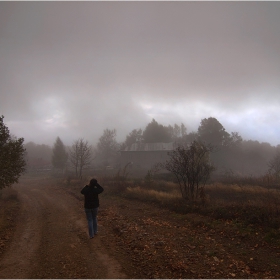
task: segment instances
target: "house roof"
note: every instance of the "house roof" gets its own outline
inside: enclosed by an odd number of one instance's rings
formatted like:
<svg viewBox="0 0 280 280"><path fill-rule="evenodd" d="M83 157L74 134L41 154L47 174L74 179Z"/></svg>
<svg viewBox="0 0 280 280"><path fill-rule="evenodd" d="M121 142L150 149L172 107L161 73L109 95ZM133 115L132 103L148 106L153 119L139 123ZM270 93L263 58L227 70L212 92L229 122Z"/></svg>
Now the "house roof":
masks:
<svg viewBox="0 0 280 280"><path fill-rule="evenodd" d="M125 152L134 151L170 151L174 150L174 144L173 142L167 143L149 143L137 142L139 143L134 143L130 146L126 147L123 151Z"/></svg>

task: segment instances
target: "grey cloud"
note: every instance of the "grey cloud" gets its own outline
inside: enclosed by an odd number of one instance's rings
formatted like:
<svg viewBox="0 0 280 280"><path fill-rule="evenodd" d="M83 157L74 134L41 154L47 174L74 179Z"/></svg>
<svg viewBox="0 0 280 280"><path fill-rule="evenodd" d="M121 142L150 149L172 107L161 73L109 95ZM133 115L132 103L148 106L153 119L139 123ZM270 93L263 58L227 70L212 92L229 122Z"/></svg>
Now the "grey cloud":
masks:
<svg viewBox="0 0 280 280"><path fill-rule="evenodd" d="M62 132L73 138L83 134L95 137L106 127L115 127L123 137L132 129L145 126L150 120L151 115L156 115L167 123L179 122L190 123L189 127L195 127L200 117L208 117L208 112L222 117L220 123L227 123L233 113L245 119L246 108L260 108L265 115L270 114L262 104L280 106L279 88L280 58L280 22L279 18L280 6L279 2L1 2L0 7L0 111L9 122L25 121L44 131L39 124L52 117L55 110L45 98L54 96L58 112L62 113L61 122L61 130L50 124L46 127L54 133ZM154 104L165 109L150 114L141 107L140 102ZM267 117L265 121L277 135L276 122ZM187 112L181 112L184 103ZM204 104L201 108L195 104ZM44 105L50 107L39 109Z"/></svg>

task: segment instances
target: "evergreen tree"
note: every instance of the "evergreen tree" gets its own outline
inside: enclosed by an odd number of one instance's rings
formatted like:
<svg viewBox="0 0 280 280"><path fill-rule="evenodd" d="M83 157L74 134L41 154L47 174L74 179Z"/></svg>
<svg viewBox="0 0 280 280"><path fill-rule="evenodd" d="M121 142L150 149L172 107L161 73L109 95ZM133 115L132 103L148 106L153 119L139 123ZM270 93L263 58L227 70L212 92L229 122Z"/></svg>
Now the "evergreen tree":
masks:
<svg viewBox="0 0 280 280"><path fill-rule="evenodd" d="M165 142L167 143L172 141L172 136L168 128L160 124L153 119L151 123L148 124L146 128L143 132L143 136L144 142L148 143Z"/></svg>
<svg viewBox="0 0 280 280"><path fill-rule="evenodd" d="M52 150L53 151L52 158L52 163L53 167L57 169L64 170L66 167L68 158L68 154L63 143L59 137L57 137Z"/></svg>
<svg viewBox="0 0 280 280"><path fill-rule="evenodd" d="M97 144L97 155L99 160L104 166L109 165L115 161L117 157L120 146L116 139L116 129L106 129L103 131L103 135L99 138L99 140Z"/></svg>
<svg viewBox="0 0 280 280"><path fill-rule="evenodd" d="M141 142L143 139L142 133L142 129L133 129L126 137L126 139L124 143L123 143L121 148L126 148L124 147L130 146L135 143L137 142Z"/></svg>
<svg viewBox="0 0 280 280"><path fill-rule="evenodd" d="M211 117L207 119L202 119L199 127L198 130L199 139L205 143L210 144L217 147L224 146L226 146L229 141L230 136L222 125L216 118Z"/></svg>
<svg viewBox="0 0 280 280"><path fill-rule="evenodd" d="M14 183L18 182L18 179L23 172L24 172L26 163L24 158L25 154L25 150L23 144L25 138L18 138L11 136L8 127L3 123L4 116L1 116L0 119L0 189L11 186Z"/></svg>

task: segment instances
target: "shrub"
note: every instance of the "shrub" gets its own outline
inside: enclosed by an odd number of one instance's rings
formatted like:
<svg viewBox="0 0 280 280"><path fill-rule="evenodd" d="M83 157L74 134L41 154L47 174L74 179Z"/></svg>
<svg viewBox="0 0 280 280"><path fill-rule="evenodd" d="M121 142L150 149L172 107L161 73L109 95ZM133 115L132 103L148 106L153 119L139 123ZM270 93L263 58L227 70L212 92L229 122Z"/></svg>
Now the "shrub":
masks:
<svg viewBox="0 0 280 280"><path fill-rule="evenodd" d="M197 141L193 141L189 147L179 146L173 151L170 154L170 158L161 166L165 169L171 172L175 176L180 187L181 193L183 198L192 203L200 199L204 200L204 188L206 181L210 178L210 174L214 171L214 167L210 164L210 148Z"/></svg>

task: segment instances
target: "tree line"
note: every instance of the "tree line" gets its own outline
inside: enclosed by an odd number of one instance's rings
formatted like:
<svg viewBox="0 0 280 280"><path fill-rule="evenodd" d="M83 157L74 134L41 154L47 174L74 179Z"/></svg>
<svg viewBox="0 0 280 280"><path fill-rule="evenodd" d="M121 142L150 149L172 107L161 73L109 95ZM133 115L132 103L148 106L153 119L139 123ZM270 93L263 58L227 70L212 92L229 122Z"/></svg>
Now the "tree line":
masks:
<svg viewBox="0 0 280 280"><path fill-rule="evenodd" d="M184 123L165 126L159 123L154 119L146 126L144 130L140 128L134 129L128 134L123 142L119 143L116 139L117 133L116 129L105 129L99 139L97 145L92 145L86 140L82 138L75 140L70 147L64 145L63 141L58 136L55 140L53 147L44 144L40 145L31 142L24 144L24 139L15 137L10 135L8 129L3 122L4 116L0 117L0 136L1 162L2 170L9 164L3 155L6 153L12 157L12 149L17 147L19 166L14 166L18 173L23 171L26 162L28 167L39 165L60 170L70 167L74 170L77 176L81 177L84 169L90 166L97 168L106 168L106 166L119 167L120 159L120 151L130 147L133 143L142 142L152 143L159 142L174 142L180 145L190 145L195 141L211 147L210 160L215 167L216 173L225 176L255 176L267 173L272 174L277 174L280 178L280 145L272 146L268 143L262 143L252 140L243 140L238 132L227 132L221 123L215 118L211 117L202 119L197 131L188 132ZM15 176L11 183L19 177ZM2 179L2 185L9 183L4 183L4 179Z"/></svg>
<svg viewBox="0 0 280 280"><path fill-rule="evenodd" d="M253 140L244 140L238 132L228 132L216 118L210 117L202 119L197 131L188 132L186 127L183 123L165 126L159 123L154 119L146 126L144 130L140 128L132 130L121 143L116 140L117 133L116 129L105 129L99 139L96 145L89 144L89 142L82 138L76 140L71 147L65 147L61 139L58 137L55 142L53 148L49 148L49 157L54 167L65 168L61 166L60 160L64 159L64 165L69 164L74 168L78 176L81 176L82 170L90 165L96 168L105 168L106 166L119 167L120 157L120 151L129 148L132 144L142 142L151 143L162 142L166 143L170 142L174 142L180 145L190 145L193 141L197 141L211 147L210 159L216 170L216 175L225 176L258 176L274 169L270 167L274 159L274 167L278 155L280 152L280 145L272 146L268 143L263 143ZM47 146L43 145L36 147L41 149L43 154ZM67 160L59 154L64 150L67 155ZM29 151L30 143L26 143L26 147ZM57 163L54 161L57 157Z"/></svg>

